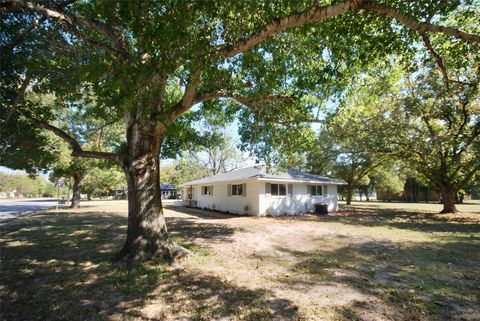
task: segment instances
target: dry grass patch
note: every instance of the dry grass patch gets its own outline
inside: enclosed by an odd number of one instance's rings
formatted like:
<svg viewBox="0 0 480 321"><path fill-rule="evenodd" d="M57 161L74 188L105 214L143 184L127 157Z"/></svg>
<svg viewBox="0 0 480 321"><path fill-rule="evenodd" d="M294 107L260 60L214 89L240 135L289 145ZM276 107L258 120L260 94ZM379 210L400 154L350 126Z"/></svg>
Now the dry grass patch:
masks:
<svg viewBox="0 0 480 321"><path fill-rule="evenodd" d="M4 226L1 235L2 264L1 271L2 320L39 319L92 320L410 320L480 320L480 271L480 217L475 211L452 216L437 215L430 211L384 205L356 205L338 213L323 217L311 216L272 218L239 217L197 210L165 210L170 230L175 240L193 251L195 255L175 265L144 265L130 271L111 265L110 260L121 247L126 230L126 202L111 202L70 210L52 211L21 218Z"/></svg>

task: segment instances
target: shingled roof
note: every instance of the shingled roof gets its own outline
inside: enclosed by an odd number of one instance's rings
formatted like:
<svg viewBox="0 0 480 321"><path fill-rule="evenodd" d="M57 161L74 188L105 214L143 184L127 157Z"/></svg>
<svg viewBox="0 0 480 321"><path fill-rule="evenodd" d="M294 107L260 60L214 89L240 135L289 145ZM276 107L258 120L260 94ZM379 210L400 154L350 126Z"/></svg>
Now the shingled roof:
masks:
<svg viewBox="0 0 480 321"><path fill-rule="evenodd" d="M327 177L310 174L296 169L291 169L286 172L278 172L273 170L268 173L265 165L257 165L251 167L236 169L229 172L219 174L192 181L182 184L182 186L197 185L207 185L217 183L235 181L239 181L251 179L264 180L292 181L314 183L325 184L342 185L346 183L342 180L339 180Z"/></svg>
<svg viewBox="0 0 480 321"><path fill-rule="evenodd" d="M163 190L174 190L176 189L175 186L171 185L173 184L167 183L161 183L160 185L160 189Z"/></svg>

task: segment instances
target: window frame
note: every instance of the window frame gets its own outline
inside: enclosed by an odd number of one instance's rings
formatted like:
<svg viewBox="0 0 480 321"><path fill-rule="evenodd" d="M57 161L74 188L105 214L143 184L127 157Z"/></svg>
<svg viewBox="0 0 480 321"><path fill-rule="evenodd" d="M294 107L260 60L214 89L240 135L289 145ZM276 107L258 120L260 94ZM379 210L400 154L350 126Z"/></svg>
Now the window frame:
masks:
<svg viewBox="0 0 480 321"><path fill-rule="evenodd" d="M204 185L202 186L201 187L201 195L205 195L212 196L213 194L213 185Z"/></svg>
<svg viewBox="0 0 480 321"><path fill-rule="evenodd" d="M241 183L239 184L231 184L231 191L230 195L233 196L243 196L243 184ZM235 190L235 194L234 192Z"/></svg>
<svg viewBox="0 0 480 321"><path fill-rule="evenodd" d="M288 196L288 184L282 183L271 183L270 186L270 195L276 197L284 197ZM285 194L280 194L281 190L280 185L283 185ZM274 190L273 186L276 186L276 190L277 194L274 194L273 191Z"/></svg>
<svg viewBox="0 0 480 321"><path fill-rule="evenodd" d="M309 194L312 196L324 196L323 189L324 191L323 185L309 185ZM316 194L312 193L312 188L315 187L315 193ZM320 189L320 193L318 193L319 191Z"/></svg>

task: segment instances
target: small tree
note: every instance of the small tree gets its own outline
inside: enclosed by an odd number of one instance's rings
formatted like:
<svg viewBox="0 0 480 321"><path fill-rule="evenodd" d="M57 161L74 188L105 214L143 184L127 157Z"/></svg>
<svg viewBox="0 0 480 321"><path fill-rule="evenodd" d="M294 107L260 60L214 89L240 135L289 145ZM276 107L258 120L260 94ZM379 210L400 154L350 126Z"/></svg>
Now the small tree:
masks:
<svg viewBox="0 0 480 321"><path fill-rule="evenodd" d="M403 172L402 168L392 161L387 161L380 166L375 169L371 175L374 182L375 180L375 189L386 193L387 199L390 202L393 195L397 196L402 194L404 187L406 176Z"/></svg>
<svg viewBox="0 0 480 321"><path fill-rule="evenodd" d="M123 189L126 185L125 177L120 169L116 165L109 163L97 163L96 166L89 168L88 174L85 178L83 184L83 190L87 195L90 200L92 195L99 195L103 193L107 190L111 190L121 188Z"/></svg>
<svg viewBox="0 0 480 321"><path fill-rule="evenodd" d="M190 155L199 163L203 165L208 171L210 175L215 175L235 168L242 163L242 156L240 152L236 147L232 139L225 131L225 129L209 126L207 129L210 133L207 138L199 147L197 151L191 151Z"/></svg>

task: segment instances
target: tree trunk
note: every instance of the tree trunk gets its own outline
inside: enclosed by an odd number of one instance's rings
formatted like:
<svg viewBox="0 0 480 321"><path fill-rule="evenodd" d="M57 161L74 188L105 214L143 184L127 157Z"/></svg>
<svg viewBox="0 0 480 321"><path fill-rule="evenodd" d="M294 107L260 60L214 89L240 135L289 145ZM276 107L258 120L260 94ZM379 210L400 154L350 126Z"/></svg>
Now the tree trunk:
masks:
<svg viewBox="0 0 480 321"><path fill-rule="evenodd" d="M69 177L68 182L67 196L66 201L66 207L69 204L70 200L71 183L71 177Z"/></svg>
<svg viewBox="0 0 480 321"><path fill-rule="evenodd" d="M455 204L456 198L456 193L454 189L450 186L448 184L444 184L440 187L442 199L443 209L440 213L457 213L458 211L456 208Z"/></svg>
<svg viewBox="0 0 480 321"><path fill-rule="evenodd" d="M463 204L464 200L464 194L462 192L458 192L456 195L456 203L459 204Z"/></svg>
<svg viewBox="0 0 480 321"><path fill-rule="evenodd" d="M163 212L160 187L160 164L159 157L162 132L157 129L153 134L137 130L138 126L134 124L127 138L130 140L129 149L123 160L123 167L127 177L128 199L128 222L127 237L123 248L117 257L118 260L125 260L128 265L136 265L145 261L171 261L176 258L186 255L188 251L174 243L169 236Z"/></svg>
<svg viewBox="0 0 480 321"><path fill-rule="evenodd" d="M79 208L80 206L80 198L81 190L83 186L83 183L85 175L83 173L77 172L78 173L74 173L73 177L74 177L73 191L72 200L70 208Z"/></svg>
<svg viewBox="0 0 480 321"><path fill-rule="evenodd" d="M353 185L349 184L347 186L347 192L346 205L351 205L351 203L353 195Z"/></svg>

